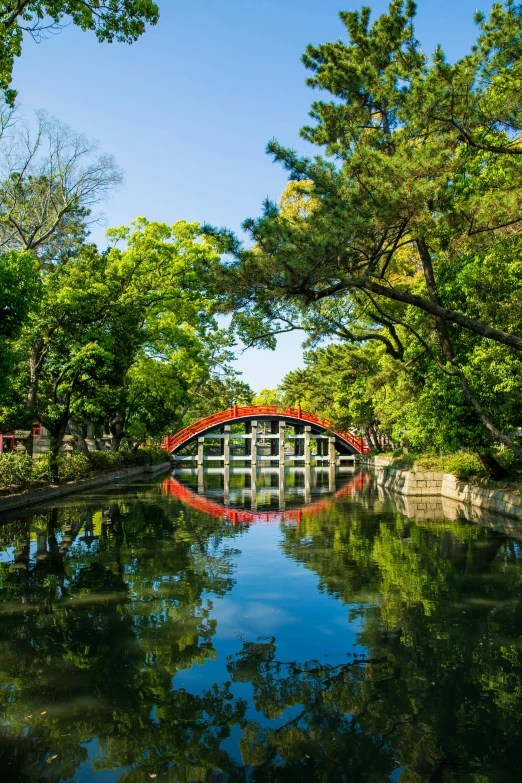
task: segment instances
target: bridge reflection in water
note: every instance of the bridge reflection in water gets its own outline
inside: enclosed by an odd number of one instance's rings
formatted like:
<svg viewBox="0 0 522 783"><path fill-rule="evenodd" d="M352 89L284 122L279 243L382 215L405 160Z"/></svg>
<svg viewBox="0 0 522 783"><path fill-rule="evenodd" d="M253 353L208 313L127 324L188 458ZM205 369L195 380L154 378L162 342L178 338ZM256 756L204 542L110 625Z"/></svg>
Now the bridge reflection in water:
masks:
<svg viewBox="0 0 522 783"><path fill-rule="evenodd" d="M303 517L328 508L333 504L333 499L342 496L348 496L361 491L369 479L368 475L349 468L337 468L333 465L326 467L313 467L307 465L301 468L232 468L227 467L205 469L201 466L196 470L178 469L161 484L163 492L213 517L226 519L234 524L247 524L281 522L300 522Z"/></svg>

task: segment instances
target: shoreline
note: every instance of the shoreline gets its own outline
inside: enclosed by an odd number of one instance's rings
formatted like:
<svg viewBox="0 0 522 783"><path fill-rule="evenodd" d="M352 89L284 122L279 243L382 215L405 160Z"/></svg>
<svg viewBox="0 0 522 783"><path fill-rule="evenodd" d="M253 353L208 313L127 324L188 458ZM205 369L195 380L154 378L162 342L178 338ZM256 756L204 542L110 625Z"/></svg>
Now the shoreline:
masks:
<svg viewBox="0 0 522 783"><path fill-rule="evenodd" d="M116 474L121 481L144 474L152 476L170 469L172 464L168 461L157 465L147 465L123 469L116 472L114 470L94 477L69 482L59 485L49 485L45 487L0 497L0 525L3 521L2 517L3 513L24 509L40 502L45 503L56 498L104 485L113 483Z"/></svg>
<svg viewBox="0 0 522 783"><path fill-rule="evenodd" d="M388 492L411 498L417 498L421 504L429 505L428 499L444 498L466 506L478 508L508 517L518 519L522 519L522 494L506 489L504 482L498 482L501 486L495 486L492 481L488 485L465 482L452 474L424 471L413 471L391 467L390 459L381 456L359 461L361 465L376 469L377 485Z"/></svg>

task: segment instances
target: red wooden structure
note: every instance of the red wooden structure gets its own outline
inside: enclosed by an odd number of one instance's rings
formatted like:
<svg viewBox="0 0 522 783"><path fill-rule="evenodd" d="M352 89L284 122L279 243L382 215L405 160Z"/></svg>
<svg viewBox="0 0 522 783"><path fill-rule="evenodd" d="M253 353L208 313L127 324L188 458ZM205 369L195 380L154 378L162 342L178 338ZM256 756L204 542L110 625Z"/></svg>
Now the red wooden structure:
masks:
<svg viewBox="0 0 522 783"><path fill-rule="evenodd" d="M0 453L10 452L14 450L14 436L6 434L0 433Z"/></svg>
<svg viewBox="0 0 522 783"><path fill-rule="evenodd" d="M195 438L220 425L258 418L278 419L288 421L294 421L299 424L309 424L323 430L331 432L340 443L361 454L369 453L370 449L364 442L363 438L355 435L348 431L338 431L334 429L334 422L310 412L303 410L298 405L296 408L271 405L263 406L249 406L239 407L235 404L233 407L201 419L173 435L166 437L162 448L169 453L175 453Z"/></svg>
<svg viewBox="0 0 522 783"><path fill-rule="evenodd" d="M271 511L255 511L226 507L192 491L172 477L167 478L161 485L161 489L164 494L171 496L185 504L214 518L223 519L230 522L234 525L239 524L245 525L260 524L275 524L285 522L293 522L299 525L304 518L326 511L333 506L333 498L348 497L363 490L364 482L367 478L364 474L360 473L333 495L304 506L287 510Z"/></svg>

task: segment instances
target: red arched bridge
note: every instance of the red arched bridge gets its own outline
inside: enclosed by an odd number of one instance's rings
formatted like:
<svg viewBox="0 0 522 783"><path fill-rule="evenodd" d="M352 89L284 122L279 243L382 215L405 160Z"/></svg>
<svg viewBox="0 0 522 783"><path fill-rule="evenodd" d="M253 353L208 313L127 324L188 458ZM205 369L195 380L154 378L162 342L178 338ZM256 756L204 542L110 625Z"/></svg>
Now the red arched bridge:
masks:
<svg viewBox="0 0 522 783"><path fill-rule="evenodd" d="M363 490L367 475L360 473L331 496L303 506L286 510L272 511L251 511L243 509L226 507L210 500L203 495L197 494L170 476L161 483L161 491L166 495L174 498L209 516L231 522L234 526L238 524L244 525L284 523L289 522L300 524L305 519L327 511L333 507L335 499L344 498L354 495Z"/></svg>
<svg viewBox="0 0 522 783"><path fill-rule="evenodd" d="M209 433L221 433L230 431L228 425L244 422L246 426L246 433L243 437L251 439L245 457L255 459L257 427L261 421L271 422L271 433L263 432L263 437L276 439L271 450L272 458L281 458L284 448L285 438L292 437L303 441L301 446L295 450L295 457L310 458L310 438L319 438L318 451L318 458L331 456L330 449L334 447L342 454L354 455L368 453L370 449L361 437L349 431L336 430L333 421L297 407L285 407L272 405L239 407L235 406L206 417L165 438L163 448L169 453L175 455L195 440ZM294 427L295 436L285 435L285 425Z"/></svg>

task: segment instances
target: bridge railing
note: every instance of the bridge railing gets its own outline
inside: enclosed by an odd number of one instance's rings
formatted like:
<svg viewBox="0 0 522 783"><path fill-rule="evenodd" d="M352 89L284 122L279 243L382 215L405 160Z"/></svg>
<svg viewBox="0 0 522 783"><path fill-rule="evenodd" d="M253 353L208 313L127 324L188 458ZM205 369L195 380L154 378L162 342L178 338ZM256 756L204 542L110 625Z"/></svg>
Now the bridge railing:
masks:
<svg viewBox="0 0 522 783"><path fill-rule="evenodd" d="M345 441L362 454L367 453L371 450L364 442L363 438L348 431L335 431L333 421L297 407L287 407L272 405L266 406L245 406L241 407L235 406L211 415L189 425L174 435L166 437L163 447L169 453L179 447L182 443L215 426L236 420L256 416L275 415L282 418L291 418L318 425L323 428L329 430L338 437Z"/></svg>

